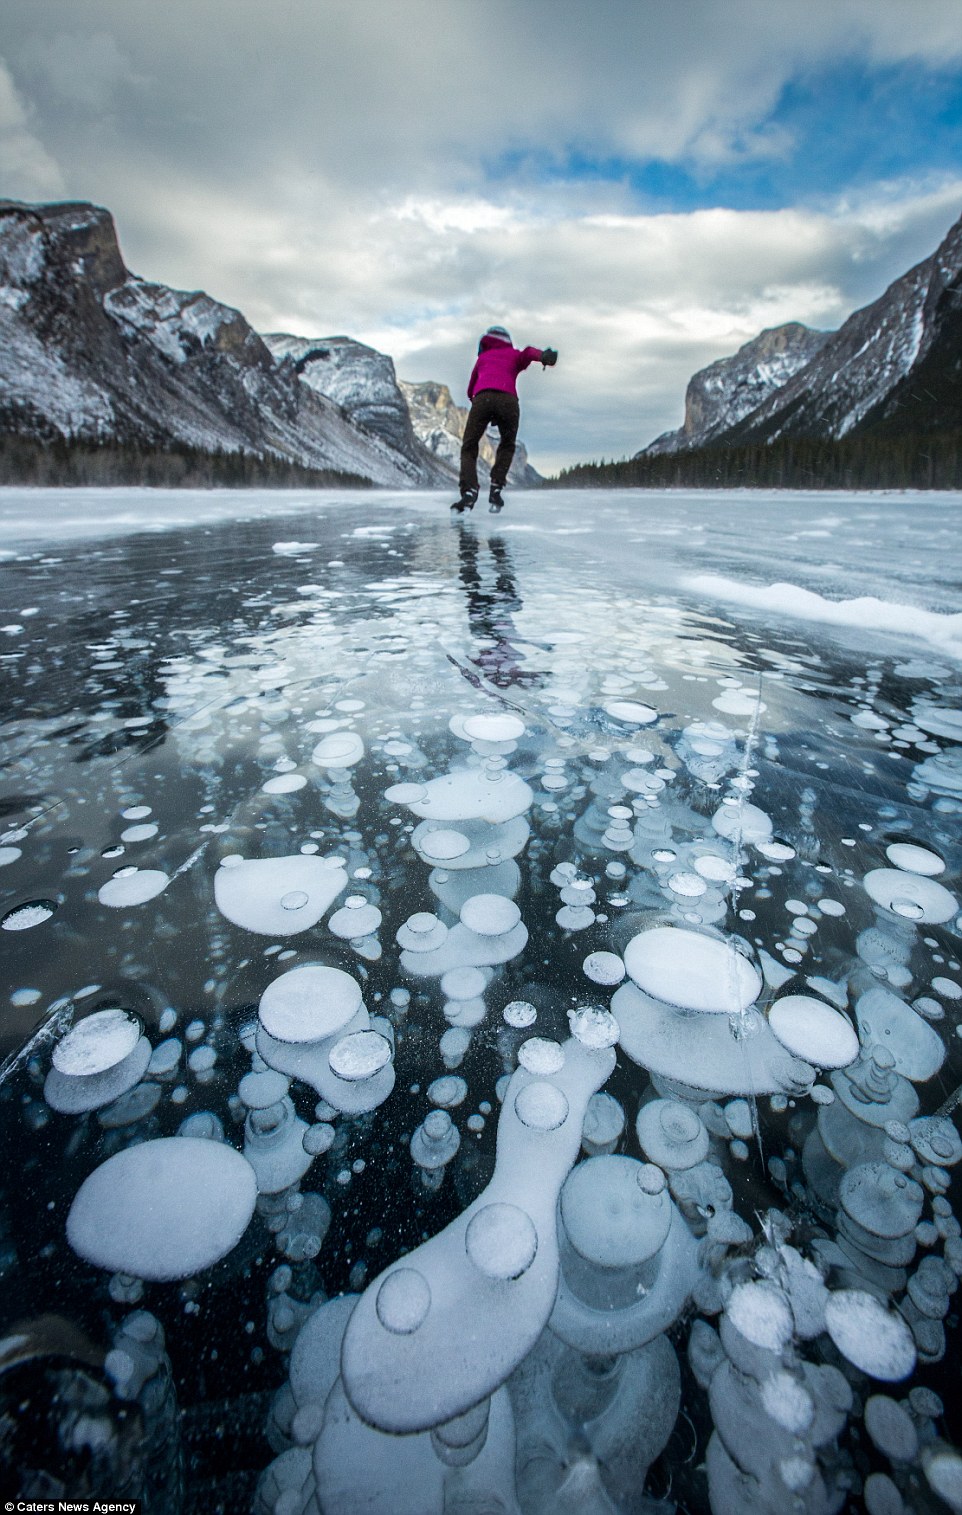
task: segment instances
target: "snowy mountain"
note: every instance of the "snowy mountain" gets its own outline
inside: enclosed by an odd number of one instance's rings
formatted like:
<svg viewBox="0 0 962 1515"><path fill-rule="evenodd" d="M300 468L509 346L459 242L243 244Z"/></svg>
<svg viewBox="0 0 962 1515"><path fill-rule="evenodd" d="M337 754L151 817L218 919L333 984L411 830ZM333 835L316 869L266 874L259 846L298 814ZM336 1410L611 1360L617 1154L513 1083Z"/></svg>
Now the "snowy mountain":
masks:
<svg viewBox="0 0 962 1515"><path fill-rule="evenodd" d="M247 454L315 470L338 470L385 485L421 485L442 481L436 459L415 443L409 427L402 440L373 428L299 376L295 360L278 361L241 313L199 292L181 292L137 278L126 269L109 212L84 202L38 206L0 200L0 437L135 448L190 449L205 454Z"/></svg>
<svg viewBox="0 0 962 1515"><path fill-rule="evenodd" d="M769 443L781 438L814 437L838 439L854 434L897 429L908 424L917 434L959 425L960 305L962 298L962 219L953 226L935 253L892 283L878 300L858 311L822 344L812 360L747 416L715 439L725 444ZM928 371L939 390L920 381Z"/></svg>
<svg viewBox="0 0 962 1515"><path fill-rule="evenodd" d="M693 376L687 389L684 424L679 430L663 434L636 455L639 460L708 446L734 447L795 439L832 441L851 436L923 435L959 427L962 414L962 222L960 218L934 254L894 281L879 299L855 313L834 333L816 332L796 322L763 332L730 358L720 360Z"/></svg>
<svg viewBox="0 0 962 1515"><path fill-rule="evenodd" d="M423 445L436 457L447 464L457 473L459 466L461 441L469 412L468 408L456 405L447 386L434 382L410 383L400 380L399 387L407 406L415 434ZM508 481L517 487L534 487L542 482L542 476L530 465L524 444L518 441ZM487 477L495 457L497 441L492 442L487 434L482 439L479 449L479 477Z"/></svg>
<svg viewBox="0 0 962 1515"><path fill-rule="evenodd" d="M318 394L336 403L353 424L378 436L419 470L425 483L451 483L451 470L436 459L433 450L425 447L414 429L406 398L397 380L392 358L344 335L314 339L274 333L264 335L264 341L277 362L288 358L301 380Z"/></svg>
<svg viewBox="0 0 962 1515"><path fill-rule="evenodd" d="M810 362L828 338L828 333L814 330L800 323L789 323L762 332L730 357L721 359L696 373L689 382L686 393L684 422L680 429L663 434L643 450L643 456L670 453L705 445L746 417Z"/></svg>

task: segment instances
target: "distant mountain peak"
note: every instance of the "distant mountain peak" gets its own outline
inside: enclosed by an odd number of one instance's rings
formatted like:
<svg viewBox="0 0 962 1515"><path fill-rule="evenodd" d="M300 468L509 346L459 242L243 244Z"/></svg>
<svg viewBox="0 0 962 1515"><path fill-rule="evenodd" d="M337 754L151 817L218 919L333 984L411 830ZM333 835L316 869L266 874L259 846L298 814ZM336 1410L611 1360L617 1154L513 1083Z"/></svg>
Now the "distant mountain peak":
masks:
<svg viewBox="0 0 962 1515"><path fill-rule="evenodd" d="M810 328L799 322L791 322L765 330L745 344L732 356L720 359L693 375L686 390L684 423L680 429L662 435L642 451L648 455L675 452L705 445L737 424L780 388L818 352L830 334Z"/></svg>
<svg viewBox="0 0 962 1515"><path fill-rule="evenodd" d="M795 323L761 334L732 357L705 368L689 382L684 427L658 438L638 456L683 451L710 443L719 446L762 445L793 439L836 441L868 431L876 435L926 434L959 427L962 413L962 217L951 228L935 252L892 282L879 298L853 313L835 333L813 333ZM781 353L771 340L781 334L786 340Z"/></svg>

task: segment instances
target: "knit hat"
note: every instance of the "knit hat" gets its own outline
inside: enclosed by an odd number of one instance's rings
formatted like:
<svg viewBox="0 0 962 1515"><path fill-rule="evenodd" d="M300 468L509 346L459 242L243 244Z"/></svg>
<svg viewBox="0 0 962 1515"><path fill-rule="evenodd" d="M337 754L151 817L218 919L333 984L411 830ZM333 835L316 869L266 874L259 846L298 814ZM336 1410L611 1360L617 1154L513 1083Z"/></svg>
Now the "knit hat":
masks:
<svg viewBox="0 0 962 1515"><path fill-rule="evenodd" d="M511 345L511 338L507 329L499 325L493 325L486 330L484 336L492 336L499 340Z"/></svg>

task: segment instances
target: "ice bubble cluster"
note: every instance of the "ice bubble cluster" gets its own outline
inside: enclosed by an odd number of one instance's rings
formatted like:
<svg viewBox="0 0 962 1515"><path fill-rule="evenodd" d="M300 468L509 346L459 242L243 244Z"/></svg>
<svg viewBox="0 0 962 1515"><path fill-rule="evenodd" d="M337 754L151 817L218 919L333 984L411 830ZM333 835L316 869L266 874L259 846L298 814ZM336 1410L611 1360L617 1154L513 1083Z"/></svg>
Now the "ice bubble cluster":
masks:
<svg viewBox="0 0 962 1515"><path fill-rule="evenodd" d="M63 893L44 897L60 807L0 837L0 862L18 882L36 861L33 893L10 894L2 919L13 961L7 1021L35 1032L4 1066L3 1115L17 1160L0 1215L0 1268L11 1298L44 1306L6 1334L12 1436L36 1362L54 1356L58 1380L28 1402L56 1405L61 1425L102 1450L136 1429L138 1490L170 1478L157 1508L182 1504L176 1436L189 1427L192 1469L224 1434L239 1489L260 1461L254 1515L553 1515L689 1509L825 1514L962 1508L962 1459L934 1384L951 1383L958 1341L960 1099L959 723L921 659L906 664L907 695L881 655L846 666L813 644L708 617L679 641L674 606L581 595L578 631L549 629L572 606L562 597L513 626L504 533L464 529L448 544L469 603L469 651L432 562L399 570L423 535L396 509L375 537L383 571L365 588L347 561L318 550L308 584L293 541L268 559L296 581L269 627L168 656L156 708L115 722L131 745L158 713L189 757L200 835L177 835L169 764L135 748L94 775L106 836L71 838ZM120 672L139 639L120 628L94 657L94 678ZM55 1322L44 1299L65 1217L69 1256ZM330 612L349 584L377 610L346 622ZM76 936L79 899L104 927L94 952ZM156 1309L189 1396L180 1414ZM216 1434L194 1412L204 1393L217 1395ZM606 665L585 656L602 617ZM90 1370L97 1393L82 1405L74 1374ZM52 769L36 793L74 794ZM91 1341L78 1345L66 1315L77 1310Z"/></svg>

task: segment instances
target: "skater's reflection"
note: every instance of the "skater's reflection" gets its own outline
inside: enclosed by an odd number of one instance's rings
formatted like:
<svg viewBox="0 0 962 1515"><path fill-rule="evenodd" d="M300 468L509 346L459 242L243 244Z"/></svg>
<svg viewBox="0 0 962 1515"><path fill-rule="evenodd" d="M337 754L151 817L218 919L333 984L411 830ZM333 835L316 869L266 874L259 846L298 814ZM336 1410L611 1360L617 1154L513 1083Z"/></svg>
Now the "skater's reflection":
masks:
<svg viewBox="0 0 962 1515"><path fill-rule="evenodd" d="M500 688L538 686L543 680L538 671L521 667L526 657L513 643L517 633L513 619L523 602L518 592L511 558L506 541L495 534L487 538L487 553L482 558L482 545L473 530L461 530L459 541L459 575L466 594L469 627L473 636L480 644L470 661L484 678Z"/></svg>

